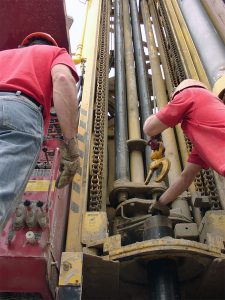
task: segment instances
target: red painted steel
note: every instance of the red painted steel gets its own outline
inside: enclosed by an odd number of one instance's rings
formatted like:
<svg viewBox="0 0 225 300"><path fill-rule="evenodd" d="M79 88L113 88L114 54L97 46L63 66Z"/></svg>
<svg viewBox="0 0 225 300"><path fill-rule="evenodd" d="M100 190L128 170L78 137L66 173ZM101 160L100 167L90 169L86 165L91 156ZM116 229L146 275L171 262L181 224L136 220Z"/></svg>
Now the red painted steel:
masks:
<svg viewBox="0 0 225 300"><path fill-rule="evenodd" d="M52 35L56 40L59 46L69 50L68 33L66 27L66 22L65 5L64 0L45 0L47 1L39 0L5 0L1 1L0 16L0 50L15 48L20 44L24 37L33 32L41 31L42 32L46 32Z"/></svg>
<svg viewBox="0 0 225 300"><path fill-rule="evenodd" d="M54 182L57 178L59 165L59 160L58 139L61 134L58 122L55 116L52 116L47 139L44 146L47 153L48 160L46 154L42 151L37 167L30 178L30 182L33 186L30 191L26 191L22 199L30 201L31 205L27 207L23 206L26 213L31 207L36 210L35 217L40 209L36 207L38 201L43 202L43 207L49 219L47 226L43 229L34 221L30 229L24 220L24 227L16 230L12 223L15 219L15 213L11 218L2 234L0 236L0 292L35 293L41 293L43 300L50 300L54 298L55 289L57 285L61 254L64 245L69 195L69 187L60 190L54 189ZM40 0L6 0L1 2L0 17L0 50L13 48L17 48L25 36L33 32L41 31L51 34L56 40L59 46L66 48L69 52L68 32L66 26L66 22L65 5L64 0L48 0L44 1ZM26 239L26 235L29 230L34 234L34 239ZM43 182L49 180L49 188L45 190Z"/></svg>
<svg viewBox="0 0 225 300"><path fill-rule="evenodd" d="M41 209L45 212L49 220L47 226L43 229L35 221L31 224L31 228L27 225L26 218L22 218L25 224L23 228L15 229L13 223L15 220L15 213L9 221L4 231L0 236L0 292L22 292L40 293L44 300L50 300L54 298L55 289L57 285L61 254L63 250L64 244L69 196L69 187L59 190L53 187L58 174L59 160L58 137L61 135L59 125L56 117L52 117L49 128L48 137L44 145L46 149L48 160L43 150L40 156L38 163L30 179L31 188L24 193L23 200L20 205L26 212L32 208L37 211L33 214L37 217L40 208L36 206L39 200L44 204ZM35 238L27 239L26 235L28 231L34 233ZM46 181L42 180L49 180L49 188L46 188ZM25 199L28 204L32 203L28 206L24 206Z"/></svg>

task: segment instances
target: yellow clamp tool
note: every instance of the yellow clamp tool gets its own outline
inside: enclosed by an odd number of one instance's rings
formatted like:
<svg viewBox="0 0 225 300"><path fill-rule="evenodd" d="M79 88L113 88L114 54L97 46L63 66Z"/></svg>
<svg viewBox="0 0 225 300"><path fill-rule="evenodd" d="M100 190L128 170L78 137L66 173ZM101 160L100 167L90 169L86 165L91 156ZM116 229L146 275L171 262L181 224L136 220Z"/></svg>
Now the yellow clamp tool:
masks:
<svg viewBox="0 0 225 300"><path fill-rule="evenodd" d="M170 161L166 158L164 157L165 147L164 147L162 142L159 142L159 149L157 150L153 150L151 154L151 158L152 162L150 164L149 171L147 177L145 181L145 185L147 185L150 181L153 174L156 170L161 168L159 175L155 178L155 182L161 182L168 173L170 168Z"/></svg>

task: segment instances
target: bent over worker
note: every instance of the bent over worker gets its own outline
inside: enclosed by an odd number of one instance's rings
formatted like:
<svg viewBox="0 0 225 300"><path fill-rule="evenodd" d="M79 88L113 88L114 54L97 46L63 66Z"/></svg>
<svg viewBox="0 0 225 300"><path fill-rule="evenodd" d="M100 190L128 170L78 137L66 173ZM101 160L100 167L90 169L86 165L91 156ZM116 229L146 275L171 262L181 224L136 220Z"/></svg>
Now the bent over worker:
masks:
<svg viewBox="0 0 225 300"><path fill-rule="evenodd" d="M180 123L185 135L189 138L192 143L193 147L188 159L187 163L179 178L164 192L151 208L152 212L155 209L161 210L165 215L168 210L167 204L173 201L189 187L197 174L202 169L212 168L221 175L225 177L225 105L212 92L208 91L206 86L202 83L198 81L190 79L186 79L180 83L172 94L171 101L156 114L151 116L145 121L143 129L146 135L152 137L160 133L169 127L173 127Z"/></svg>
<svg viewBox="0 0 225 300"><path fill-rule="evenodd" d="M61 146L61 172L56 184L57 188L62 188L71 181L79 165L79 157L76 137L78 125L78 109L76 87L76 83L79 79L74 65L70 56L65 49L58 47L57 43L49 34L41 32L36 32L27 36L22 42L19 48L2 51L0 53L0 165L0 231L2 230L8 219L11 213L21 198L29 178L36 164L40 151L44 135L44 128L47 129L50 116L50 109L53 101L62 131L64 139Z"/></svg>

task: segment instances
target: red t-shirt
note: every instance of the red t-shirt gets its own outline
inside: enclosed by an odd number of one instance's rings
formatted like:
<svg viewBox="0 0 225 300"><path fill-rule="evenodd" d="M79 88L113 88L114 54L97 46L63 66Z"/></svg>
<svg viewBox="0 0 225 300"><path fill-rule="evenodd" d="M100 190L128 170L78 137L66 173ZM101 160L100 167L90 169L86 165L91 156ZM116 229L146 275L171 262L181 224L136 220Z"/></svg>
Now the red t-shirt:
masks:
<svg viewBox="0 0 225 300"><path fill-rule="evenodd" d="M71 57L65 49L53 46L43 45L28 46L30 47L0 51L0 91L16 91L18 90L31 97L44 106L44 111L43 115L46 123L48 123L50 109L52 104L53 88L51 74L51 68L57 64L63 64L69 67L77 82L79 80L74 63L72 61Z"/></svg>
<svg viewBox="0 0 225 300"><path fill-rule="evenodd" d="M185 135L189 138L193 145L192 151L188 159L189 162L197 164L206 169L210 167L225 177L225 105L212 93L205 89L196 87L194 88L188 88L182 91L174 97L174 99L158 112L156 116L158 117L161 122L170 127L173 127L180 122Z"/></svg>

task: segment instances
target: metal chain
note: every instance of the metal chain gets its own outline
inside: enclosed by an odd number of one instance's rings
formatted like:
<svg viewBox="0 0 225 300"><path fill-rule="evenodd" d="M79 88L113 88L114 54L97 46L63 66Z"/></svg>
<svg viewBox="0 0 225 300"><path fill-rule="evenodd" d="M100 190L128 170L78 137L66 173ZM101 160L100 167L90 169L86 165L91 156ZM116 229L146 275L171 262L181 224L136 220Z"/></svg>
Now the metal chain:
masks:
<svg viewBox="0 0 225 300"><path fill-rule="evenodd" d="M219 200L219 196L216 185L215 180L214 174L212 170L210 169L202 171L205 184L206 182L205 188L206 186L206 192L207 194L210 198L211 209L214 210L216 210L221 209L221 205Z"/></svg>
<svg viewBox="0 0 225 300"><path fill-rule="evenodd" d="M195 187L197 189L195 190L200 192L202 196L205 195L206 195L205 184L204 186L203 175L202 177L203 173L202 171L200 172L199 172L194 181ZM192 145L189 139L185 136L184 136L187 149L188 153L191 153L192 149Z"/></svg>
<svg viewBox="0 0 225 300"><path fill-rule="evenodd" d="M218 192L216 186L214 175L212 169L207 169L209 170L201 170L194 180L194 182L196 190L200 192L202 196L208 196L210 197L211 207L212 210L221 209L221 204L220 204ZM188 151L190 153L192 149L192 145L190 141L186 136L185 140Z"/></svg>
<svg viewBox="0 0 225 300"><path fill-rule="evenodd" d="M92 169L92 173L90 181L90 195L88 209L91 211L100 211L102 204L102 187L103 169L104 147L104 142L105 122L107 111L105 110L106 102L107 85L106 83L108 79L108 72L109 50L109 24L110 0L102 0L102 9L100 29L100 37L99 41L100 45L98 61L97 68L97 82L96 97L94 118L93 139L93 146Z"/></svg>
<svg viewBox="0 0 225 300"><path fill-rule="evenodd" d="M164 51L165 52L171 78L174 88L183 80L187 78L176 44L172 31L170 27L168 17L162 0L153 1L155 7L155 11L157 12L160 25L161 34ZM201 195L205 195L210 197L211 205L211 209L221 209L218 192L216 186L214 175L212 170L202 170L197 176L194 182L197 191L201 192ZM187 149L190 154L192 149L192 145L189 139L184 135Z"/></svg>
<svg viewBox="0 0 225 300"><path fill-rule="evenodd" d="M154 1L155 10L158 16L158 19L160 24L160 28L162 40L162 42L166 56L167 63L172 82L173 82L174 87L178 85L180 82L186 78L186 76L179 53L174 37L173 33L169 25L169 21L165 9L163 2L164 1L158 0L160 1Z"/></svg>

